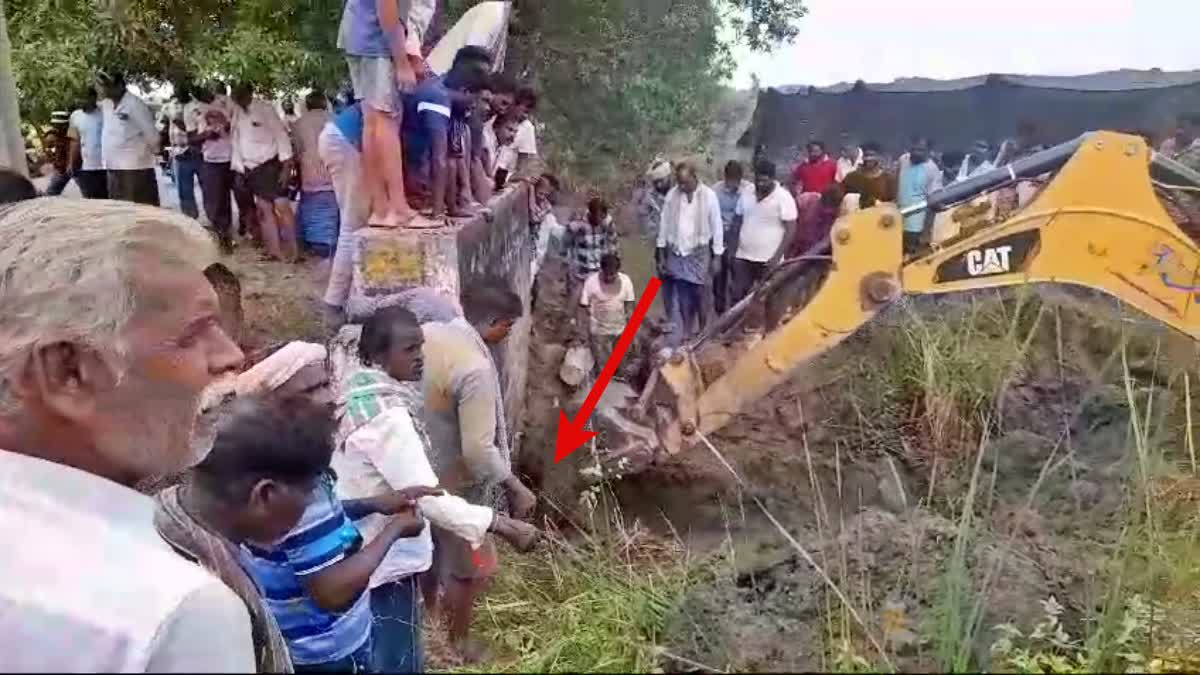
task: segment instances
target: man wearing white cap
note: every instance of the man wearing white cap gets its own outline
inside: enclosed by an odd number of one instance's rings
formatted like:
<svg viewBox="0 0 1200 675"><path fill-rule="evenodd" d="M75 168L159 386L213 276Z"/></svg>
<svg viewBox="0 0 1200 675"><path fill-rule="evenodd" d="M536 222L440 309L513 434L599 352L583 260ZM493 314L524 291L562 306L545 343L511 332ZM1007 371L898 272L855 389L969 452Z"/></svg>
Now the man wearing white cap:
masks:
<svg viewBox="0 0 1200 675"><path fill-rule="evenodd" d="M643 191L637 207L643 237L654 245L657 241L659 228L666 197L672 186L672 166L670 162L661 158L656 158L647 171L645 177L647 185Z"/></svg>
<svg viewBox="0 0 1200 675"><path fill-rule="evenodd" d="M300 395L312 399L315 404L330 404L333 399L328 375L326 371L327 349L322 345L298 341L289 343L237 377L235 385L236 395L240 396L271 394L284 398Z"/></svg>

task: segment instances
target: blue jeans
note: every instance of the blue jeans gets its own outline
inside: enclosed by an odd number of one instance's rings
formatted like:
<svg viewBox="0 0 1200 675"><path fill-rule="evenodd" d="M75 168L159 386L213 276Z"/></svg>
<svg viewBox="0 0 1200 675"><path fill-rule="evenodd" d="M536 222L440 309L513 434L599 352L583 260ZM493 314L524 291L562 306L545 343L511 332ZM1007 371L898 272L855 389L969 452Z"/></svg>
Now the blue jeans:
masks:
<svg viewBox="0 0 1200 675"><path fill-rule="evenodd" d="M373 665L375 672L388 673L419 673L423 671L423 658L421 640L421 611L416 575L371 589L371 609L373 617L372 641L374 645Z"/></svg>
<svg viewBox="0 0 1200 675"><path fill-rule="evenodd" d="M353 653L336 661L317 664L299 665L294 665L294 672L299 673L367 673L376 672L372 666L372 640L369 636L365 643Z"/></svg>
<svg viewBox="0 0 1200 675"><path fill-rule="evenodd" d="M202 159L196 158L186 159L178 156L175 160L175 181L177 186L181 211L185 214L194 219L198 218L199 214L195 193L195 183L198 178L202 163Z"/></svg>

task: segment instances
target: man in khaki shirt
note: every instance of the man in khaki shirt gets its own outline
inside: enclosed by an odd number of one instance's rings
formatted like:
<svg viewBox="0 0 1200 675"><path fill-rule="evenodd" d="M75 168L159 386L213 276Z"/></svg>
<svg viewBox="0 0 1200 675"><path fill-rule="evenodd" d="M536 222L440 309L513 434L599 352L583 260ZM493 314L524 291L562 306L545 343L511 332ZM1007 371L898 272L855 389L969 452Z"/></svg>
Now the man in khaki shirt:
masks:
<svg viewBox="0 0 1200 675"><path fill-rule="evenodd" d="M202 272L216 254L205 231L185 216L124 202L35 199L0 210L0 266L7 274L0 288L0 466L0 590L0 664L5 670L53 672L254 672L255 664L248 613L242 601L216 578L177 555L158 537L153 525L153 501L133 488L144 480L178 471L196 460L188 442L203 387L240 364L243 354L219 327L217 297Z"/></svg>
<svg viewBox="0 0 1200 675"><path fill-rule="evenodd" d="M430 439L430 462L442 486L472 503L504 510L505 503L514 519L527 520L536 506L536 498L512 471L499 374L488 347L503 342L525 311L521 300L500 280L483 280L469 288L462 302L466 318L422 324L424 369L423 380L425 426ZM490 541L473 552L466 541L434 526L434 566L423 580L425 603L431 615L438 610L437 588L443 586L452 645L468 662L478 659L481 647L468 641L474 601L496 570L496 552Z"/></svg>

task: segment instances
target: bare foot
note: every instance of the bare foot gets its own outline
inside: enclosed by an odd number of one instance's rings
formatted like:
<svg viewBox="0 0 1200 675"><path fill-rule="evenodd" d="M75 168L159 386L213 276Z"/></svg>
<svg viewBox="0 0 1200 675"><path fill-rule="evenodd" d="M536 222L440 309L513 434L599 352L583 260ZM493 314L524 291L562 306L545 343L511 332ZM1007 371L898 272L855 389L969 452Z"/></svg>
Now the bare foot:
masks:
<svg viewBox="0 0 1200 675"><path fill-rule="evenodd" d="M445 227L447 223L444 216L440 217L435 217L428 213L423 212L418 214L406 223L405 227L411 229L433 229Z"/></svg>
<svg viewBox="0 0 1200 675"><path fill-rule="evenodd" d="M541 534L537 527L529 523L511 518L500 514L496 514L491 529L495 534L506 541L518 551L524 553L532 549L539 539Z"/></svg>
<svg viewBox="0 0 1200 675"><path fill-rule="evenodd" d="M461 204L450 211L450 217L473 217L480 214L478 213L482 208L482 204Z"/></svg>
<svg viewBox="0 0 1200 675"><path fill-rule="evenodd" d="M406 211L393 211L383 215L377 214L372 214L368 221L369 226L394 229L407 226L417 215L415 211L410 209Z"/></svg>

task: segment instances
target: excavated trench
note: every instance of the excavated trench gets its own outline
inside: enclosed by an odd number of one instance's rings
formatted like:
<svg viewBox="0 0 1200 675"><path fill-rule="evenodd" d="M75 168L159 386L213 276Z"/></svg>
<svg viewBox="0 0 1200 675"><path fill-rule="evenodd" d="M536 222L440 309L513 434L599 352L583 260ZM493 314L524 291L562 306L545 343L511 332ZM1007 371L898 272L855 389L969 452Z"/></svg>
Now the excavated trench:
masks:
<svg viewBox="0 0 1200 675"><path fill-rule="evenodd" d="M1012 301L1011 295L990 293L960 299L907 300L888 309L868 328L812 362L785 384L747 409L711 439L725 463L700 447L663 460L643 471L608 483L624 518L683 540L693 555L720 555L722 572L714 582L694 590L676 613L666 640L672 654L716 668L802 670L830 668L831 639L842 630L868 657L873 648L856 622L834 629L830 616L842 616L825 580L759 511L757 499L805 548L850 601L873 635L888 635L887 657L902 670L937 667L926 640L958 532L959 512L945 506L962 503L979 439L934 440L920 420L923 409L891 410L866 420L861 393L873 374L894 358L894 339L912 312L935 321L957 321L980 303ZM965 563L971 583L988 592L975 649L977 662L986 663L995 623L1036 621L1042 601L1054 595L1075 618L1095 611L1101 601L1099 570L1125 503L1132 462L1124 395L1105 384L1114 366L1081 302L1091 311L1111 314L1112 304L1089 296L1050 290L1041 301L1055 319L1055 337L1042 328L1031 341L1038 352L1005 385L979 466L989 485L974 509L977 524ZM550 259L541 276L533 333L527 411L520 469L541 488L549 515L586 523L580 493L592 482L579 474L596 462L585 449L558 465L551 463L558 410L580 397L557 377L571 333L560 262ZM652 320L643 330L631 358L648 362L660 333ZM701 367L723 368L729 356L718 351L713 364L700 357ZM1154 335L1180 351L1189 348L1161 331ZM634 394L643 381L635 377L627 393ZM726 462L741 476L741 486L731 477Z"/></svg>

